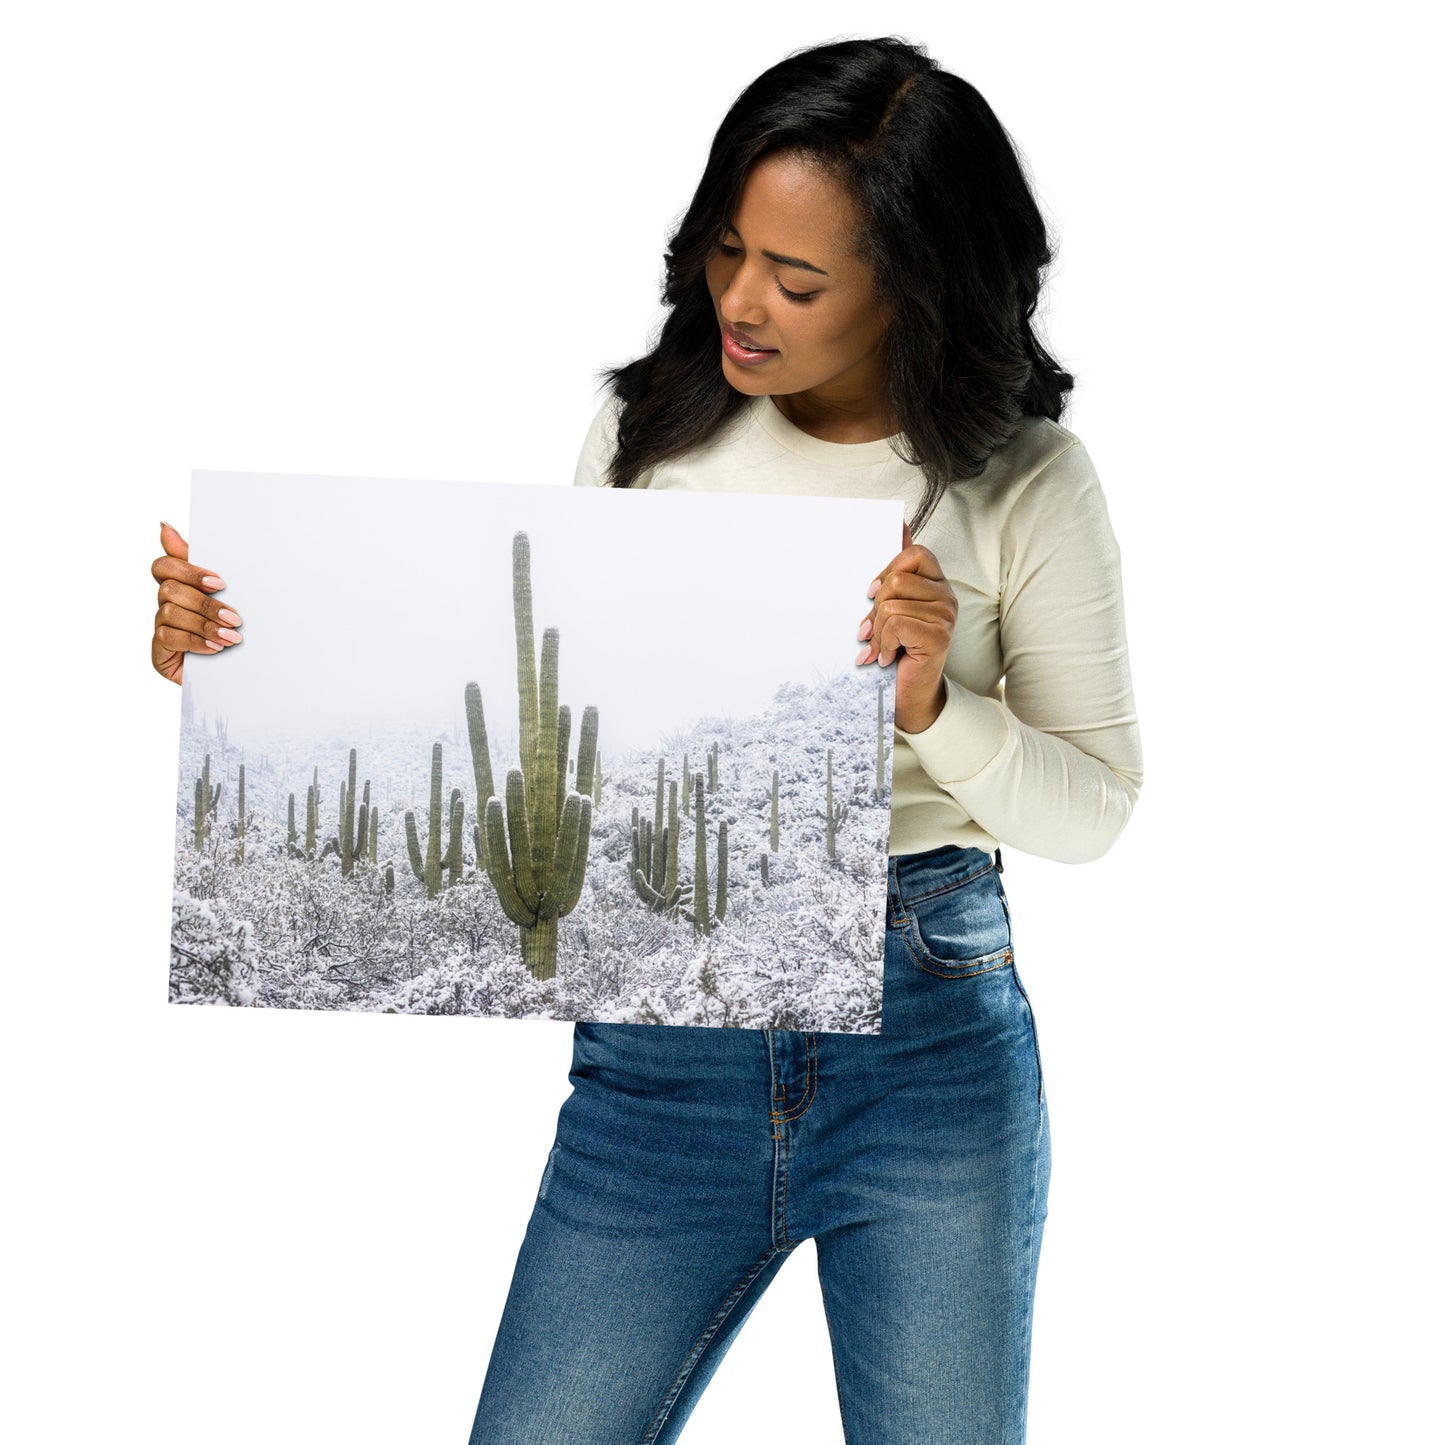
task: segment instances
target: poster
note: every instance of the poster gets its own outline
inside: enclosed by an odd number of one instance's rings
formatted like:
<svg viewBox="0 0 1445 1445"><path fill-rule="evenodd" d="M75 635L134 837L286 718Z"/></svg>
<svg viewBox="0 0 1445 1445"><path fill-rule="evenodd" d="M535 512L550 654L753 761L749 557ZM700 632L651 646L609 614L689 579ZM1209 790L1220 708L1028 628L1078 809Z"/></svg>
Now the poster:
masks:
<svg viewBox="0 0 1445 1445"><path fill-rule="evenodd" d="M895 668L855 664L870 581L900 549L902 501L214 472L193 473L190 556L226 580L220 596L243 617L243 642L215 655L186 658L181 711L169 997L174 1003L878 1033L881 1017Z"/></svg>

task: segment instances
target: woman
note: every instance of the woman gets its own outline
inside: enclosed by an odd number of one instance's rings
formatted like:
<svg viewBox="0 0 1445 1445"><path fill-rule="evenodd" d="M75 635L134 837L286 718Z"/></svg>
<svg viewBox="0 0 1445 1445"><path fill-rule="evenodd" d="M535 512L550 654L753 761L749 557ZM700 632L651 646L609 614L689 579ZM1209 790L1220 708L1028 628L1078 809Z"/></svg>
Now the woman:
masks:
<svg viewBox="0 0 1445 1445"><path fill-rule="evenodd" d="M475 1414L471 1444L673 1442L737 1331L791 1250L814 1238L846 1439L858 1443L1024 1439L1033 1295L1050 1170L1048 1114L1032 1013L1015 965L999 843L1073 863L1102 856L1125 825L1143 779L1123 620L1119 557L1099 482L1079 440L1057 424L1071 380L1040 345L1030 323L1050 254L1043 222L1007 136L977 91L901 40L829 43L787 58L744 90L721 124L699 187L667 251L666 321L654 351L607 374L612 387L584 441L576 483L902 498L908 510L901 551L860 587L859 663L898 666L882 1035L577 1023L571 1077ZM184 653L231 644L237 631L174 535L153 570L161 585L154 665L177 678Z"/></svg>

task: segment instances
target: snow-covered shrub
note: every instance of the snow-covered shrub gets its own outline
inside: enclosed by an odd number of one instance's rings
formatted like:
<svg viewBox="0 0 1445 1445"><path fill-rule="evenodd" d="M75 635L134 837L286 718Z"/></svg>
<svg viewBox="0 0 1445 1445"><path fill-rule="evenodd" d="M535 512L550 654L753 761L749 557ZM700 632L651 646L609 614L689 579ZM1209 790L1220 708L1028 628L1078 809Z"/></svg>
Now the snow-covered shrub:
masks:
<svg viewBox="0 0 1445 1445"><path fill-rule="evenodd" d="M219 901L199 900L179 890L174 891L171 942L170 997L171 1002L247 1006L256 1001L257 988L252 925L247 919L232 919Z"/></svg>

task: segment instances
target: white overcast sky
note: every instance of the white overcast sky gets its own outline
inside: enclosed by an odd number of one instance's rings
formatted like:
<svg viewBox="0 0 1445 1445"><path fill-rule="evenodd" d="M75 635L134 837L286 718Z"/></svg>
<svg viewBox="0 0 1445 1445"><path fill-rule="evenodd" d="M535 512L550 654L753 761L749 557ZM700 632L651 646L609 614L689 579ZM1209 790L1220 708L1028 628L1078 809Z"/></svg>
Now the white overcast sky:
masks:
<svg viewBox="0 0 1445 1445"><path fill-rule="evenodd" d="M535 640L538 656L546 627L560 628L560 701L571 705L575 732L585 705L599 707L602 752L643 746L707 713L741 716L766 706L783 681L811 682L854 666L857 626L870 608L866 587L901 547L902 501L578 488L571 486L199 471L193 474L190 555L225 579L224 597L243 616L243 642L184 672L196 709L226 714L232 742L331 729L451 726L462 717L465 684L479 681L490 731L499 736L516 729L517 707L511 540L519 528L530 536Z"/></svg>

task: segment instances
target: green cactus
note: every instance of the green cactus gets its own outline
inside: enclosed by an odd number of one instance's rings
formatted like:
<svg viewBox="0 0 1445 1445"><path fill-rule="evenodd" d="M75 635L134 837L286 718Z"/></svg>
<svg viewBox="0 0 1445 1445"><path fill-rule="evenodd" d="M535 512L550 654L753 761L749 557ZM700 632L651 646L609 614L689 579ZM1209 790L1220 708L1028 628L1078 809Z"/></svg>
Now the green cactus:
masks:
<svg viewBox="0 0 1445 1445"><path fill-rule="evenodd" d="M520 727L520 767L508 770L505 801L491 796L485 808L486 867L506 915L520 927L523 962L537 979L551 979L556 973L558 920L579 902L588 859L598 724L597 708L584 709L576 766L577 792L568 791L566 760L571 711L558 703L559 630L545 629L539 666L534 640L529 538L520 530L513 539L513 587Z"/></svg>
<svg viewBox="0 0 1445 1445"><path fill-rule="evenodd" d="M468 735L473 764L476 793L476 816L478 821L474 828L474 844L478 870L486 870L486 834L482 824L489 801L495 792L483 706L479 685L475 682L469 682L464 691Z"/></svg>
<svg viewBox="0 0 1445 1445"><path fill-rule="evenodd" d="M708 753L708 792L716 792L718 787L718 743L715 741Z"/></svg>
<svg viewBox="0 0 1445 1445"><path fill-rule="evenodd" d="M771 793L770 828L770 844L772 852L777 852L779 848L779 773L775 768L772 773Z"/></svg>
<svg viewBox="0 0 1445 1445"><path fill-rule="evenodd" d="M393 863L388 860L385 866L384 879L385 892L389 895L393 894L395 877Z"/></svg>
<svg viewBox="0 0 1445 1445"><path fill-rule="evenodd" d="M238 865L244 863L245 853L245 834L247 819L245 796L245 766L243 762L238 764L238 811L237 816L235 861Z"/></svg>
<svg viewBox="0 0 1445 1445"><path fill-rule="evenodd" d="M307 786L305 840L303 847L296 818L296 796L294 792L288 794L288 819L287 856L294 859L315 858L319 803L319 789L318 770L313 769L313 782Z"/></svg>
<svg viewBox="0 0 1445 1445"><path fill-rule="evenodd" d="M769 854L763 851L760 855L760 863L761 879L764 887L770 886L769 865Z"/></svg>
<svg viewBox="0 0 1445 1445"><path fill-rule="evenodd" d="M878 686L876 776L875 795L877 800L882 802L885 792L885 703L884 699L885 685L881 682Z"/></svg>
<svg viewBox="0 0 1445 1445"><path fill-rule="evenodd" d="M374 867L377 862L377 837L379 829L379 808L373 804L370 811L370 822L368 832L369 849L368 860Z"/></svg>
<svg viewBox="0 0 1445 1445"><path fill-rule="evenodd" d="M831 860L836 860L836 833L846 819L848 811L847 802L840 801L835 807L833 794L832 748L827 751L827 769L825 809L819 814L825 821L827 857Z"/></svg>
<svg viewBox="0 0 1445 1445"><path fill-rule="evenodd" d="M312 858L316 857L317 837L319 830L319 809L320 803L319 768L313 767L313 783L308 787L306 841L306 857Z"/></svg>
<svg viewBox="0 0 1445 1445"><path fill-rule="evenodd" d="M662 825L662 802L664 779L664 762L659 759L656 801L656 814L654 822L640 821L638 810L634 808L631 838L632 850L630 873L635 890L651 910L675 918L680 908L691 900L692 889L681 886L678 880L678 847L679 827L678 786L675 781L668 783L668 822Z"/></svg>
<svg viewBox="0 0 1445 1445"><path fill-rule="evenodd" d="M694 934L710 935L714 926L722 924L726 914L728 877L727 822L723 819L719 824L717 883L716 895L717 905L714 913L709 902L708 863L703 777L699 773L695 779L694 805L695 819L695 865L691 909L681 909L682 916L694 924Z"/></svg>
<svg viewBox="0 0 1445 1445"><path fill-rule="evenodd" d="M349 757L347 781L343 784L338 807L338 831L323 847L322 858L334 853L340 858L342 877L353 877L355 862L366 859L371 852L368 837L373 811L370 802L370 781L366 780L359 809L356 796L357 750L352 747ZM311 837L310 820L308 816L308 843Z"/></svg>
<svg viewBox="0 0 1445 1445"><path fill-rule="evenodd" d="M461 834L464 809L460 789L453 788L447 812L449 834L446 854L441 849L442 826L442 744L435 742L432 751L429 809L427 823L427 846L424 858L420 847L415 814L410 808L405 812L404 822L409 859L414 874L423 885L430 900L441 891L443 873L448 872L448 882L455 883L460 877Z"/></svg>
<svg viewBox="0 0 1445 1445"><path fill-rule="evenodd" d="M193 828L193 840L195 852L201 852L210 834L211 819L216 814L222 790L222 784L218 781L213 788L210 783L210 755L208 751L204 756L202 773L195 781L195 802Z"/></svg>

